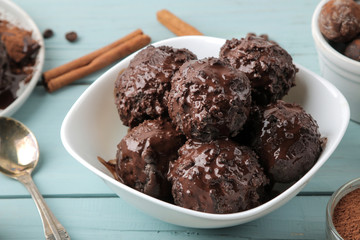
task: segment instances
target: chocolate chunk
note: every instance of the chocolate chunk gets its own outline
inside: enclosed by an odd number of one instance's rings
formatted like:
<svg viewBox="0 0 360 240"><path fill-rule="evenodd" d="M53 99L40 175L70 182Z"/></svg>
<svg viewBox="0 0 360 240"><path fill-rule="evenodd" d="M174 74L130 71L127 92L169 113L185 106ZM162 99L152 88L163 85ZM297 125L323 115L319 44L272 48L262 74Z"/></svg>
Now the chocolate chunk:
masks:
<svg viewBox="0 0 360 240"><path fill-rule="evenodd" d="M47 29L43 32L43 36L45 39L50 38L54 35L54 33L52 29Z"/></svg>
<svg viewBox="0 0 360 240"><path fill-rule="evenodd" d="M65 38L66 36L66 39L70 42L74 42L76 41L78 37L76 32L73 31L71 32L66 33Z"/></svg>

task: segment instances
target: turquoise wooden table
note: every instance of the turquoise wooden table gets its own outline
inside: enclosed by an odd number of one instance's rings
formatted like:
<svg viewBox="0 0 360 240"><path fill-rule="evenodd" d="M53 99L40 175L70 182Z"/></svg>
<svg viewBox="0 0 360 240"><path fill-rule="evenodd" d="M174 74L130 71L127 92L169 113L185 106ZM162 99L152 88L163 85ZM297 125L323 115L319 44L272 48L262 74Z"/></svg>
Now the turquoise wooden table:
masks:
<svg viewBox="0 0 360 240"><path fill-rule="evenodd" d="M332 193L341 185L349 180L360 176L360 125L351 121L348 129L340 145L332 156L304 189L286 205L266 216L253 222L229 228L209 230L185 228L165 223L144 214L131 206L118 197L97 177L72 158L63 148L60 138L61 123L71 106L89 85L109 68L105 68L51 94L47 93L41 84L37 86L29 99L13 117L21 121L31 128L37 137L41 149L40 164L32 176L50 207L59 220L66 228L73 239L264 239L325 239L325 207ZM310 24L313 10L319 1L315 0L291 1L287 0L244 0L170 1L68 0L13 0L34 19L41 31L50 28L54 30L55 36L45 41L46 55L44 71L58 66L108 44L138 28L151 36L153 42L175 36L156 20L156 11L166 8L194 26L206 35L224 38L241 38L249 32L260 34L266 33L288 51L293 57L295 62L315 72L320 73L315 47L312 39ZM20 183L1 175L0 180L0 239L43 239L43 231L39 215L33 202L26 190ZM79 40L75 43L70 43L65 40L64 33L74 30L79 34Z"/></svg>

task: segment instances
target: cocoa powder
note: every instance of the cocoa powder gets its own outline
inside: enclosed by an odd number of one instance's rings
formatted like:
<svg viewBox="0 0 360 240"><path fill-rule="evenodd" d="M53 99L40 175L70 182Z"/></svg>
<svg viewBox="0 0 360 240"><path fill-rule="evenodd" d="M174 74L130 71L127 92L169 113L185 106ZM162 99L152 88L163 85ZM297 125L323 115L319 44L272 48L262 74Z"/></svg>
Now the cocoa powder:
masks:
<svg viewBox="0 0 360 240"><path fill-rule="evenodd" d="M5 20L0 20L0 30L1 40L5 47L6 51L8 55L15 64L26 64L32 59L32 55L39 50L40 46L32 37L32 32L23 29L13 25Z"/></svg>
<svg viewBox="0 0 360 240"><path fill-rule="evenodd" d="M344 240L360 240L360 188L359 188L351 192L346 195L339 201L334 210L333 217L333 222L335 227L337 231Z"/></svg>

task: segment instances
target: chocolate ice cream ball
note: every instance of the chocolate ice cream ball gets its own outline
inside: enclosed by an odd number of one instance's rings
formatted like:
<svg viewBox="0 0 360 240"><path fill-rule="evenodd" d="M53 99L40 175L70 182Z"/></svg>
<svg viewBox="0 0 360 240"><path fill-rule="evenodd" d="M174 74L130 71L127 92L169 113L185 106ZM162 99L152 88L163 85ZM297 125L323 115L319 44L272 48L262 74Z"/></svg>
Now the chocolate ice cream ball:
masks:
<svg viewBox="0 0 360 240"><path fill-rule="evenodd" d="M189 139L179 150L179 159L170 163L168 177L172 184L172 192L175 204L187 208L203 212L212 213L232 213L246 210L257 206L263 203L265 192L265 187L269 182L259 163L256 155L250 148L238 145L231 141L226 139L222 139L216 140L206 143Z"/></svg>
<svg viewBox="0 0 360 240"><path fill-rule="evenodd" d="M345 55L350 58L357 61L360 61L360 37L357 37L347 45L345 49L344 54Z"/></svg>
<svg viewBox="0 0 360 240"><path fill-rule="evenodd" d="M209 141L224 136L235 136L242 127L248 116L251 103L251 96L250 83L246 75L238 71L220 59L214 58L209 58L200 60L193 60L185 63L173 77L171 90L169 94L168 105L169 116L177 127L189 138L193 138L203 141Z"/></svg>
<svg viewBox="0 0 360 240"><path fill-rule="evenodd" d="M293 63L292 58L287 51L274 42L262 37L258 37L253 34L249 34L245 37L247 38L227 40L220 50L220 58L227 61L235 68L245 73L251 82L252 92L252 102L261 105L265 105L269 103L274 102L286 95L291 87L294 86L295 76L297 69Z"/></svg>
<svg viewBox="0 0 360 240"><path fill-rule="evenodd" d="M360 31L360 5L353 0L329 0L322 8L318 18L319 26L321 32L328 40L336 42L347 42L353 40Z"/></svg>
<svg viewBox="0 0 360 240"><path fill-rule="evenodd" d="M287 103L280 100L275 103L267 105L262 111L260 119L256 121L254 133L255 133L255 138L253 142L254 149L269 175L275 182L289 183L297 180L303 176L316 162L322 151L322 140L319 132L317 123L310 114L306 113L302 107L298 105Z"/></svg>
<svg viewBox="0 0 360 240"><path fill-rule="evenodd" d="M121 119L124 125L133 127L147 119L154 119L158 117L167 115L167 94L171 87L171 79L174 74L185 61L192 59L196 59L195 55L187 49L177 49L167 46L154 47L150 46L139 52L132 60L127 68L118 77L115 84L115 102Z"/></svg>
<svg viewBox="0 0 360 240"><path fill-rule="evenodd" d="M125 184L139 191L156 198L164 200L171 200L171 187L166 177L169 165L169 161L177 159L177 152L186 140L180 133L176 131L170 123L164 120L157 119L155 120L147 120L136 127L132 128L128 133L121 141L118 145L116 172L118 179Z"/></svg>

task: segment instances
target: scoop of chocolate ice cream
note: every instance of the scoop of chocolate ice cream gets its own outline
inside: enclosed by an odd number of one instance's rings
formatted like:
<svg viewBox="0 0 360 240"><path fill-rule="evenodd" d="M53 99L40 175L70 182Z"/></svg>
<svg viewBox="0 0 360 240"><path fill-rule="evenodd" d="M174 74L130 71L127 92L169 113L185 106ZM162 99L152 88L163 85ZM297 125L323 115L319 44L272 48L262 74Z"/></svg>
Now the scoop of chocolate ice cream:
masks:
<svg viewBox="0 0 360 240"><path fill-rule="evenodd" d="M359 61L360 61L360 37L358 37L349 43L347 45L344 51L344 55L354 60Z"/></svg>
<svg viewBox="0 0 360 240"><path fill-rule="evenodd" d="M183 144L185 140L183 136L173 128L170 122L158 119L156 120L147 120L136 127L132 128L128 133L121 141L118 145L116 170L117 178L125 184L139 191L151 196L164 200L169 200L171 197L171 187L166 177L170 160L175 160L178 156L177 151Z"/></svg>
<svg viewBox="0 0 360 240"><path fill-rule="evenodd" d="M356 35L360 33L360 5L356 1L352 0L329 0L322 8L318 20L319 24L319 28L321 32L328 40L336 42L346 42L350 41L356 37Z"/></svg>
<svg viewBox="0 0 360 240"><path fill-rule="evenodd" d="M295 181L302 177L316 162L322 150L322 140L319 132L317 123L310 114L306 113L302 107L298 105L287 103L280 100L275 103L270 104L263 109L258 121L254 120L255 126L254 132L255 136L253 144L255 151L258 155L266 170L272 179L277 182L287 183Z"/></svg>
<svg viewBox="0 0 360 240"><path fill-rule="evenodd" d="M220 139L205 143L192 140L188 140L179 150L179 158L175 161L170 163L168 177L172 184L172 192L175 204L186 208L209 213L232 213L246 210L260 205L264 199L265 187L269 182L258 162L256 154L248 147L238 145L231 141L226 139Z"/></svg>
<svg viewBox="0 0 360 240"><path fill-rule="evenodd" d="M259 105L265 105L271 102L274 102L286 95L291 87L294 86L295 76L297 69L293 63L292 58L287 51L282 48L278 44L263 37L258 37L253 34L248 34L246 38L227 40L220 50L220 58L227 61L235 68L245 73L251 82L252 92L252 101Z"/></svg>
<svg viewBox="0 0 360 240"><path fill-rule="evenodd" d="M117 79L115 85L115 102L121 119L124 125L133 127L147 119L154 119L158 117L167 115L167 94L171 87L171 79L174 74L185 61L192 59L196 59L196 56L187 49L177 49L167 46L158 47L150 46L139 52L132 60L129 65Z"/></svg>
<svg viewBox="0 0 360 240"><path fill-rule="evenodd" d="M214 58L207 58L207 59L187 61L174 76L172 82L172 87L169 95L168 106L169 116L177 127L189 138L198 139L202 141L209 141L224 136L235 136L241 129L248 116L251 103L251 96L250 83L246 75L238 71L220 59Z"/></svg>

